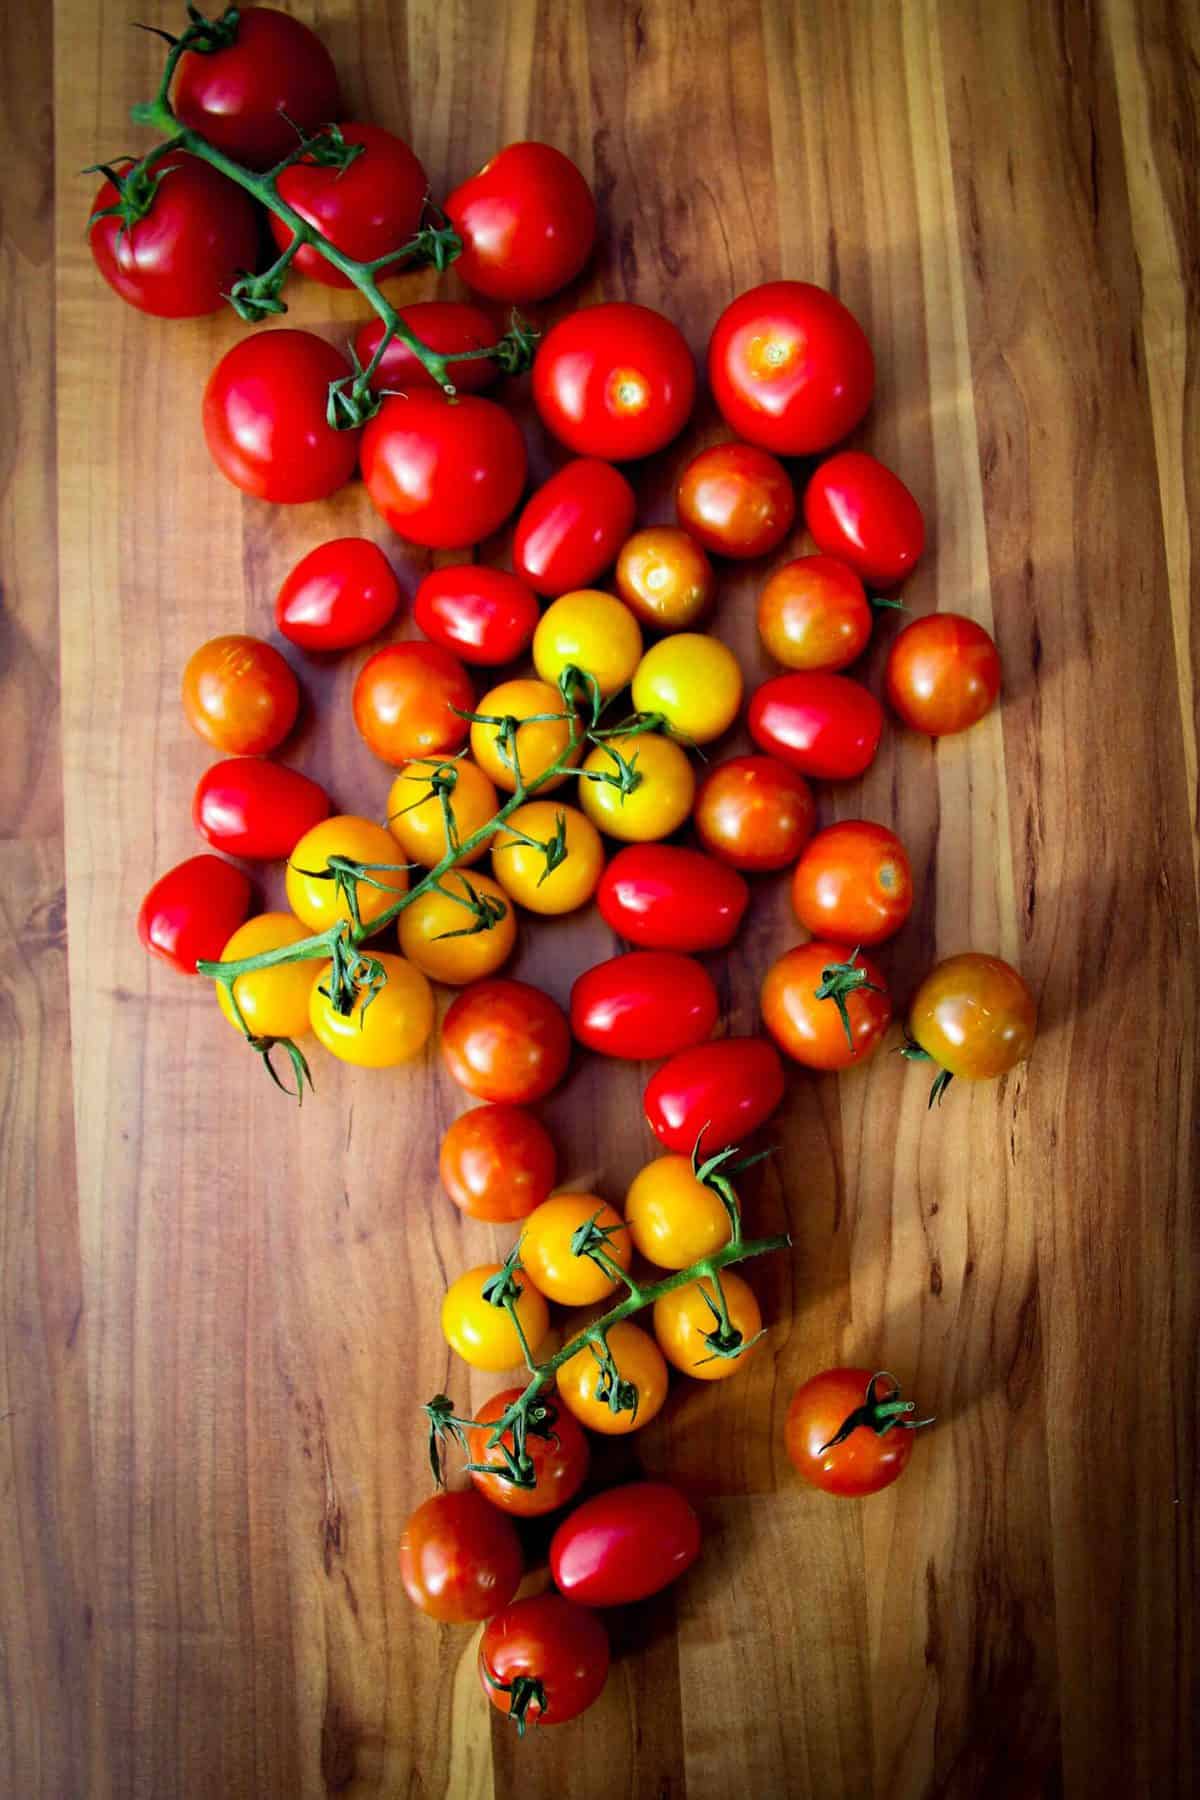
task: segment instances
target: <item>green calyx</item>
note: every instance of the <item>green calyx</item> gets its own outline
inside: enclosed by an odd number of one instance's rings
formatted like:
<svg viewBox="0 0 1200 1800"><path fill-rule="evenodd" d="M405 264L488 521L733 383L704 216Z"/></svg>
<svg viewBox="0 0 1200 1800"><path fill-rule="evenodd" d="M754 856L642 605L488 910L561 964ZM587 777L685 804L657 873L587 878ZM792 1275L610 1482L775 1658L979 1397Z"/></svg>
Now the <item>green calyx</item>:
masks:
<svg viewBox="0 0 1200 1800"><path fill-rule="evenodd" d="M940 1104L946 1090L954 1078L953 1073L944 1067L938 1067L931 1085L926 1109L931 1111L935 1104ZM905 1043L899 1047L899 1054L908 1061L934 1063L935 1059L911 1037L907 1037Z"/></svg>
<svg viewBox="0 0 1200 1800"><path fill-rule="evenodd" d="M149 215L153 207L160 183L179 165L168 163L158 167L158 159L170 155L177 145L170 143L158 147L151 156L138 161L132 157L119 157L112 162L89 165L82 174L102 173L117 191L118 199L112 205L95 211L89 216L87 227L89 232L100 221L107 218L119 218L121 222L118 236L124 235ZM117 163L128 165L120 170Z"/></svg>
<svg viewBox="0 0 1200 1800"><path fill-rule="evenodd" d="M870 981L866 970L856 962L860 953L857 947L845 962L832 964L823 969L821 985L814 991L814 997L820 1000L831 999L837 1006L850 1049L854 1053L857 1049L846 1002L849 995L863 990L878 993L883 991Z"/></svg>
<svg viewBox="0 0 1200 1800"><path fill-rule="evenodd" d="M536 1706L535 1723L550 1714L544 1685L539 1678L525 1675L517 1675L511 1683L503 1682L491 1672L485 1660L481 1657L480 1668L487 1685L494 1690L509 1695L509 1716L517 1728L518 1735L523 1737L527 1728L528 1713Z"/></svg>
<svg viewBox="0 0 1200 1800"><path fill-rule="evenodd" d="M866 1429L881 1437L896 1428L913 1430L925 1427L935 1422L933 1418L913 1419L908 1416L916 1410L915 1402L902 1400L899 1382L888 1372L879 1372L872 1376L866 1388L864 1404L849 1415L835 1435L819 1449L821 1455L844 1442L858 1429ZM886 1398L878 1391L881 1383L890 1385Z"/></svg>

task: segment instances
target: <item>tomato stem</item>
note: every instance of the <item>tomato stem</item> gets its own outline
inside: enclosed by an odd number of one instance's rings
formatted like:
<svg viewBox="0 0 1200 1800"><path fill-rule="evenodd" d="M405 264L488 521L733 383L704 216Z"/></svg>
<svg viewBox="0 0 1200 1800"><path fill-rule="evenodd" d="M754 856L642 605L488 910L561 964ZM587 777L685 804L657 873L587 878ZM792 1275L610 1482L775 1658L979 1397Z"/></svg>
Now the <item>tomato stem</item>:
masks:
<svg viewBox="0 0 1200 1800"><path fill-rule="evenodd" d="M832 1438L820 1448L819 1455L842 1443L857 1429L869 1429L879 1437L896 1428L915 1430L935 1423L932 1417L914 1420L907 1416L916 1410L915 1402L902 1400L899 1384L889 1372L882 1371L872 1376L866 1388L864 1404L849 1415ZM881 1381L889 1384L889 1398L882 1399L877 1390Z"/></svg>

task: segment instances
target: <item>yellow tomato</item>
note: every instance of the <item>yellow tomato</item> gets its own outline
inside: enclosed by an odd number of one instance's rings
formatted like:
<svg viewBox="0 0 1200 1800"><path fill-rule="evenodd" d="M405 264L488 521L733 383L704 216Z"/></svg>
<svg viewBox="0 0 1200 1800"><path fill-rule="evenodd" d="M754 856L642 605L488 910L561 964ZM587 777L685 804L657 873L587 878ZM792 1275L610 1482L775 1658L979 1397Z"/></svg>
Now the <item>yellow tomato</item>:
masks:
<svg viewBox="0 0 1200 1800"><path fill-rule="evenodd" d="M604 862L603 844L594 825L579 809L553 801L533 801L515 810L493 840L492 868L498 880L512 899L531 911L548 915L567 913L587 903L598 885ZM554 839L560 817L564 822L566 859L546 875L546 858L541 850L521 841L516 832L544 843Z"/></svg>
<svg viewBox="0 0 1200 1800"><path fill-rule="evenodd" d="M661 631L679 630L699 622L711 604L715 587L712 569L704 550L681 528L657 525L635 533L622 548L616 566L616 585L622 598L639 619Z"/></svg>
<svg viewBox="0 0 1200 1800"><path fill-rule="evenodd" d="M535 679L517 679L500 684L486 693L476 708L480 714L524 720L540 714L564 714L564 703L557 688ZM559 716L520 725L516 735L516 752L523 779L527 783L544 772L566 751L571 731L565 717ZM511 793L516 790L515 772L502 760L498 727L474 722L470 732L470 748L475 761L496 785ZM567 778L565 772L539 791L547 792Z"/></svg>
<svg viewBox="0 0 1200 1800"><path fill-rule="evenodd" d="M373 879L386 885L381 889L361 880L356 883L357 904L364 926L374 922L408 887L407 871L395 866L399 861L395 839L384 828L364 818L340 814L323 821L307 832L293 850L286 872L286 893L293 912L314 932L323 931L337 920L352 918L345 898L333 880L317 878L332 855L364 864L393 866L373 869Z"/></svg>
<svg viewBox="0 0 1200 1800"><path fill-rule="evenodd" d="M667 1269L683 1269L724 1246L732 1235L729 1216L717 1193L697 1179L689 1156L676 1153L658 1157L639 1172L627 1192L625 1214L635 1248L650 1261Z"/></svg>
<svg viewBox="0 0 1200 1800"><path fill-rule="evenodd" d="M380 952L372 953L385 969L387 979L364 1010L361 994L349 1016L335 1012L326 992L332 964L321 965L310 994L310 1021L319 1041L335 1056L346 1063L373 1068L389 1067L411 1059L421 1050L434 1025L434 1001L426 975L400 957Z"/></svg>
<svg viewBox="0 0 1200 1800"><path fill-rule="evenodd" d="M410 903L397 921L401 952L430 978L452 985L460 985L492 975L510 956L516 941L515 909L502 888L487 875L474 872L468 877L454 870L441 877L442 886L451 892L428 891ZM457 893L469 900L468 884L481 899L494 902L504 910L486 930L472 931L475 920L468 908L449 895Z"/></svg>
<svg viewBox="0 0 1200 1800"><path fill-rule="evenodd" d="M740 667L732 652L721 641L702 633L678 633L662 640L644 655L633 678L632 697L638 713L661 713L672 731L700 745L719 737L732 725L742 701L743 683Z"/></svg>
<svg viewBox="0 0 1200 1800"><path fill-rule="evenodd" d="M633 1257L629 1234L615 1210L593 1194L560 1193L542 1202L525 1220L521 1238L521 1261L524 1269L539 1291L552 1301L569 1306L587 1305L608 1297L619 1283L587 1255L574 1255L570 1242L578 1229L594 1218L597 1228L614 1230L603 1246L614 1262L627 1269Z"/></svg>
<svg viewBox="0 0 1200 1800"><path fill-rule="evenodd" d="M475 764L464 757L439 761L434 758L406 763L397 774L388 794L388 828L408 859L430 869L443 858L448 849L441 803L431 784L438 770L454 770L454 791L448 796L460 844L489 822L499 808L495 786ZM459 859L459 866L469 866L485 855L490 845L485 841L467 856Z"/></svg>
<svg viewBox="0 0 1200 1800"><path fill-rule="evenodd" d="M713 1282L707 1277L669 1292L655 1303L653 1311L654 1333L667 1360L693 1378L712 1381L725 1379L738 1372L754 1350L745 1351L733 1358L716 1355L706 1338L718 1329ZM731 1326L740 1333L743 1344L749 1344L762 1329L761 1313L756 1298L746 1282L732 1272L721 1272L721 1283Z"/></svg>
<svg viewBox="0 0 1200 1800"><path fill-rule="evenodd" d="M544 681L554 685L568 664L593 674L605 699L629 684L642 655L642 635L634 614L617 598L599 590L581 589L560 596L544 612L534 634L532 649L535 667Z"/></svg>
<svg viewBox="0 0 1200 1800"><path fill-rule="evenodd" d="M658 734L647 732L632 736L623 736L593 748L583 764L583 775L590 771L616 776L619 767L607 746L612 745L636 770L640 780L632 792L625 794L609 782L580 778L579 796L582 809L599 829L623 841L642 842L660 839L675 831L690 814L695 792L695 776L686 756L677 744Z"/></svg>
<svg viewBox="0 0 1200 1800"><path fill-rule="evenodd" d="M316 964L309 960L256 971L237 977L232 987L247 1028L256 1037L302 1037L310 1029L309 1000ZM299 942L312 935L308 928L289 913L267 912L250 919L233 934L222 951L221 960L232 962ZM241 1030L227 986L217 983L217 1000L223 1013L236 1028Z"/></svg>
<svg viewBox="0 0 1200 1800"><path fill-rule="evenodd" d="M508 1309L483 1298L483 1288L500 1270L501 1264L488 1264L470 1270L451 1284L444 1297L441 1312L441 1327L447 1343L468 1365L496 1373L524 1362L519 1334ZM518 1273L514 1278L521 1292L514 1308L531 1355L535 1357L549 1326L549 1311L543 1296Z"/></svg>
<svg viewBox="0 0 1200 1800"><path fill-rule="evenodd" d="M605 1435L625 1435L645 1425L660 1412L668 1389L668 1371L660 1349L646 1332L626 1320L613 1325L607 1333L608 1348L622 1381L630 1383L637 1391L637 1409L613 1412L607 1400L596 1396L602 1369L597 1354L589 1343L562 1365L557 1374L558 1391L563 1402L582 1424Z"/></svg>

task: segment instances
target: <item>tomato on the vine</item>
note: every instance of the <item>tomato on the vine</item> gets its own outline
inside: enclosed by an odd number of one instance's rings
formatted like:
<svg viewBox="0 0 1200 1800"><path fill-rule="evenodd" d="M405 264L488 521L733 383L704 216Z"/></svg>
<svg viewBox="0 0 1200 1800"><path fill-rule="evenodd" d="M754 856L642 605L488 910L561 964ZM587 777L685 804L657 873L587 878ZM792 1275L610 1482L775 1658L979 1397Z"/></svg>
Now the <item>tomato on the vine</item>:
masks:
<svg viewBox="0 0 1200 1800"><path fill-rule="evenodd" d="M611 1326L607 1333L608 1348L622 1388L630 1388L636 1392L636 1405L613 1410L603 1381L600 1357L590 1341L564 1363L557 1372L558 1391L563 1402L582 1424L603 1435L626 1435L649 1423L663 1407L668 1387L668 1372L663 1356L653 1338L640 1327L624 1319Z"/></svg>
<svg viewBox="0 0 1200 1800"><path fill-rule="evenodd" d="M399 607L402 589L384 552L368 539L348 537L321 543L300 560L284 580L276 600L276 624L281 633L300 648L313 652L335 651L364 644L384 630Z"/></svg>
<svg viewBox="0 0 1200 1800"><path fill-rule="evenodd" d="M738 932L749 898L749 889L744 879L732 869L691 848L648 843L622 849L607 865L596 892L599 909L610 930L643 948L700 951L724 948Z"/></svg>
<svg viewBox="0 0 1200 1800"><path fill-rule="evenodd" d="M501 683L483 696L475 710L485 718L516 719L515 758L525 785L543 775L566 751L572 734L560 690L542 681L525 678ZM518 785L511 750L507 755L502 726L476 720L470 727L470 748L475 761L498 787L513 793ZM552 791L569 778L566 771L541 785L540 794ZM577 762L580 745L571 759Z"/></svg>
<svg viewBox="0 0 1200 1800"><path fill-rule="evenodd" d="M476 1413L477 1428L467 1433L470 1463L487 1465L487 1469L472 1468L471 1479L478 1492L503 1511L519 1517L538 1517L563 1507L574 1497L586 1478L591 1456L586 1436L573 1415L550 1397L538 1398L531 1409L524 1447L535 1472L533 1487L521 1486L497 1472L509 1467L503 1451L516 1452L511 1426L496 1445L488 1445L495 1425L525 1390L514 1386L494 1394Z"/></svg>
<svg viewBox="0 0 1200 1800"><path fill-rule="evenodd" d="M361 470L369 498L388 525L407 541L431 548L462 548L476 544L498 530L517 505L525 482L527 462L524 438L510 414L492 400L468 393L452 401L437 391L416 389L387 399L362 432Z"/></svg>
<svg viewBox="0 0 1200 1800"><path fill-rule="evenodd" d="M307 133L337 118L340 108L338 81L332 58L318 37L300 20L267 6L242 5L228 18L223 18L207 28L213 48L186 52L180 61L171 102L180 124L196 131L228 156L256 170L270 169L295 147L298 132Z"/></svg>
<svg viewBox="0 0 1200 1800"><path fill-rule="evenodd" d="M718 1304L713 1282L707 1276L670 1291L654 1302L653 1327L659 1345L670 1364L696 1380L719 1381L737 1374L754 1353L753 1343L763 1328L758 1301L745 1280L726 1269L719 1276L730 1326L740 1339L736 1355L721 1354L707 1339L720 1331Z"/></svg>
<svg viewBox="0 0 1200 1800"><path fill-rule="evenodd" d="M523 1332L530 1355L535 1357L550 1325L547 1303L536 1287L518 1271L512 1278L519 1292L514 1307L516 1322L506 1306L484 1297L484 1289L501 1271L500 1264L486 1264L467 1271L450 1285L443 1299L440 1324L447 1344L470 1366L493 1373L520 1365L525 1360L520 1336Z"/></svg>
<svg viewBox="0 0 1200 1800"><path fill-rule="evenodd" d="M637 532L623 545L616 564L615 579L620 596L643 624L662 631L683 629L701 622L711 608L715 592L714 574L705 552L685 530L670 526L652 526Z"/></svg>
<svg viewBox="0 0 1200 1800"><path fill-rule="evenodd" d="M88 243L100 275L123 300L149 315L168 318L195 317L218 311L237 276L254 268L258 252L258 221L251 197L203 161L180 151L159 155L146 171L118 171L119 187L108 179L97 192L88 224ZM123 206L103 219L97 214Z"/></svg>
<svg viewBox="0 0 1200 1800"><path fill-rule="evenodd" d="M515 572L540 594L553 597L588 587L615 559L632 526L636 508L635 494L627 479L607 462L586 457L569 461L531 495L517 521L513 547L513 561Z"/></svg>
<svg viewBox="0 0 1200 1800"><path fill-rule="evenodd" d="M624 841L643 842L666 837L684 823L691 810L696 785L692 767L679 745L655 732L611 738L593 748L582 764L579 791L581 807L599 830ZM618 785L620 758L636 772L637 784L625 794Z"/></svg>
<svg viewBox="0 0 1200 1800"><path fill-rule="evenodd" d="M883 726L883 714L878 702L864 685L839 674L793 672L771 678L760 686L752 697L748 718L750 733L759 747L813 779L848 780L863 774L875 758Z"/></svg>
<svg viewBox="0 0 1200 1800"><path fill-rule="evenodd" d="M913 1403L902 1401L900 1388L891 1375L872 1373L870 1369L841 1367L824 1371L797 1388L789 1405L784 1437L789 1458L806 1481L825 1492L842 1497L862 1497L885 1489L905 1471L913 1448L913 1428L930 1420L909 1421L907 1415L914 1410Z"/></svg>
<svg viewBox="0 0 1200 1800"><path fill-rule="evenodd" d="M187 721L200 736L219 749L237 756L265 754L277 747L290 732L299 708L299 687L290 666L274 647L258 638L240 634L214 637L191 654L182 677L182 700Z"/></svg>
<svg viewBox="0 0 1200 1800"><path fill-rule="evenodd" d="M517 925L513 906L497 882L475 870L469 874L456 868L443 875L439 886L417 896L398 917L398 937L402 953L428 977L458 987L494 974L507 960L516 945ZM493 922L485 929L476 929L478 916L467 909L477 901L487 907Z"/></svg>
<svg viewBox="0 0 1200 1800"><path fill-rule="evenodd" d="M384 761L398 767L414 759L454 752L466 742L469 721L459 715L472 709L475 695L469 676L459 659L436 643L407 641L388 645L374 653L361 668L353 690L354 723L370 749Z"/></svg>
<svg viewBox="0 0 1200 1800"><path fill-rule="evenodd" d="M538 601L529 587L515 575L470 562L429 571L418 587L413 608L414 622L425 635L470 664L492 666L514 661L529 647L539 620Z"/></svg>
<svg viewBox="0 0 1200 1800"><path fill-rule="evenodd" d="M731 1237L731 1217L715 1189L699 1179L690 1156L675 1152L656 1158L637 1173L626 1195L625 1216L635 1248L653 1264L678 1271L724 1247Z"/></svg>
<svg viewBox="0 0 1200 1800"><path fill-rule="evenodd" d="M441 1040L443 1059L452 1078L480 1100L525 1103L542 1098L556 1086L566 1072L572 1044L564 1012L546 993L524 982L506 979L478 982L458 996L444 1017Z"/></svg>
<svg viewBox="0 0 1200 1800"><path fill-rule="evenodd" d="M924 550L925 532L922 510L901 479L875 458L863 452L845 451L823 462L811 477L803 499L806 524L819 549L850 564L864 580L887 587L901 581L915 565Z"/></svg>
<svg viewBox="0 0 1200 1800"><path fill-rule="evenodd" d="M861 655L871 636L873 620L865 589L854 569L834 556L815 555L793 559L775 571L762 589L758 610L758 627L761 640L770 654L787 668L804 671L836 671L845 668Z"/></svg>
<svg viewBox="0 0 1200 1800"><path fill-rule="evenodd" d="M298 771L276 763L250 757L234 757L211 766L200 778L193 797L192 814L197 831L220 851L250 860L286 859L306 832L330 814L329 797L321 786Z"/></svg>
<svg viewBox="0 0 1200 1800"><path fill-rule="evenodd" d="M574 982L570 1000L571 1031L578 1041L597 1053L632 1060L656 1060L709 1039L717 1020L719 1005L714 982L700 963L678 952L639 950L616 956L585 970Z"/></svg>
<svg viewBox="0 0 1200 1800"><path fill-rule="evenodd" d="M757 872L777 870L793 862L812 832L816 808L807 781L797 771L769 756L751 755L733 758L711 769L700 785L695 806L696 830L706 851L738 869Z"/></svg>
<svg viewBox="0 0 1200 1800"><path fill-rule="evenodd" d="M894 935L908 918L913 902L911 867L902 842L889 828L866 820L840 822L813 836L795 867L791 893L793 908L800 923L815 936L850 945L875 945Z"/></svg>
<svg viewBox="0 0 1200 1800"><path fill-rule="evenodd" d="M774 1113L784 1095L784 1070L775 1047L766 1037L727 1037L680 1052L664 1063L648 1083L644 1095L645 1119L666 1148L690 1154L698 1144L705 1157L745 1138Z"/></svg>
<svg viewBox="0 0 1200 1800"><path fill-rule="evenodd" d="M884 677L888 701L907 727L932 736L950 735L970 728L992 708L1000 689L1001 664L994 640L984 628L966 616L938 612L915 619L901 630L890 648Z"/></svg>
<svg viewBox="0 0 1200 1800"><path fill-rule="evenodd" d="M348 902L326 870L330 858L342 858L368 866L373 880L355 882L356 903L362 924L370 925L408 889L408 871L397 865L396 842L389 832L371 821L352 815L336 815L314 826L293 848L286 872L286 890L289 907L314 932L324 931L337 920L354 918Z"/></svg>
<svg viewBox="0 0 1200 1800"><path fill-rule="evenodd" d="M494 785L466 756L447 759L432 757L410 761L401 767L388 793L386 825L407 859L431 869L450 852L441 802L435 785L439 775L454 782L447 797L458 842L463 845L493 818L500 804ZM487 854L491 844L486 839L470 851L457 857L457 867L471 866Z"/></svg>
<svg viewBox="0 0 1200 1800"><path fill-rule="evenodd" d="M537 800L516 809L491 840L492 870L505 892L527 910L544 915L564 914L586 904L594 892L604 864L603 843L594 825L580 810L554 801ZM560 834L566 857L547 873L547 857L539 845L556 840ZM523 841L532 837L538 844Z"/></svg>
<svg viewBox="0 0 1200 1800"><path fill-rule="evenodd" d="M708 551L734 560L760 557L774 550L788 533L795 519L796 505L792 483L782 465L766 451L751 444L726 441L699 452L684 468L676 488L676 509L681 524Z"/></svg>
<svg viewBox="0 0 1200 1800"><path fill-rule="evenodd" d="M629 1605L657 1593L682 1576L695 1562L701 1547L701 1525L693 1507L678 1489L663 1482L636 1481L596 1494L578 1507L558 1526L550 1545L550 1567L556 1585L567 1598L587 1606Z"/></svg>
<svg viewBox="0 0 1200 1800"><path fill-rule="evenodd" d="M590 255L595 236L596 211L591 189L574 163L559 150L544 143L525 141L506 146L450 194L443 209L464 243L454 269L470 287L494 300L522 303L543 299L558 291L577 275Z"/></svg>
<svg viewBox="0 0 1200 1800"><path fill-rule="evenodd" d="M594 675L602 698L609 698L630 682L642 656L642 636L637 620L622 601L605 592L586 588L562 594L544 612L533 637L533 654L536 670L543 680L554 685L569 665Z"/></svg>
<svg viewBox="0 0 1200 1800"><path fill-rule="evenodd" d="M780 280L759 285L736 298L719 317L708 350L708 372L714 398L727 423L744 438L783 456L809 455L825 449L852 431L869 408L874 388L874 359L867 339L855 316L832 294L811 283Z"/></svg>
<svg viewBox="0 0 1200 1800"><path fill-rule="evenodd" d="M911 1004L907 1029L913 1044L940 1068L931 1099L939 1097L952 1075L970 1080L987 1080L1002 1075L1029 1056L1037 1032L1037 1008L1029 988L1015 969L997 956L966 952L943 961L923 980Z"/></svg>
<svg viewBox="0 0 1200 1800"><path fill-rule="evenodd" d="M202 854L187 859L160 876L148 891L139 908L137 927L142 946L183 974L195 974L198 961L217 961L230 937L246 918L252 899L252 888L245 874L217 856Z"/></svg>
<svg viewBox="0 0 1200 1800"><path fill-rule="evenodd" d="M676 326L662 314L634 303L614 302L585 307L565 316L550 330L539 347L533 367L533 398L546 429L579 455L622 461L644 457L664 447L680 432L690 416L695 393L695 370L687 342Z"/></svg>
<svg viewBox="0 0 1200 1800"><path fill-rule="evenodd" d="M607 1298L618 1287L618 1279L585 1254L576 1254L571 1248L575 1233L591 1221L605 1234L604 1249L613 1262L627 1270L632 1260L632 1243L622 1218L608 1203L590 1193L567 1192L549 1196L526 1218L521 1235L521 1264L528 1277L546 1298L564 1306L585 1306Z"/></svg>
<svg viewBox="0 0 1200 1800"><path fill-rule="evenodd" d="M557 1161L554 1145L546 1129L534 1115L516 1106L499 1103L474 1107L454 1120L443 1139L439 1156L439 1174L450 1198L467 1216L493 1222L507 1222L525 1217L549 1195L555 1184Z"/></svg>
<svg viewBox="0 0 1200 1800"><path fill-rule="evenodd" d="M840 945L815 940L788 951L770 967L763 983L761 1000L764 1022L777 1044L793 1059L812 1069L831 1071L859 1065L877 1049L891 1021L891 1004L883 974L872 961Z"/></svg>
<svg viewBox="0 0 1200 1800"><path fill-rule="evenodd" d="M237 977L233 984L233 1000L225 983L215 982L218 1003L226 1019L240 1031L238 1008L251 1035L261 1038L302 1038L311 1028L309 1005L316 965L311 959L257 970ZM310 935L307 927L289 913L268 912L253 917L235 931L222 950L220 961L233 962L302 941Z"/></svg>
<svg viewBox="0 0 1200 1800"><path fill-rule="evenodd" d="M480 1638L479 1673L482 1688L494 1708L511 1717L522 1734L530 1721L539 1726L566 1723L584 1711L600 1696L607 1678L610 1656L607 1633L595 1614L551 1591L513 1602L489 1620Z"/></svg>
<svg viewBox="0 0 1200 1800"><path fill-rule="evenodd" d="M632 680L632 699L639 714L661 714L672 733L695 744L707 744L727 731L737 716L743 693L742 671L732 651L720 640L707 634L680 632L666 636L648 650L638 664Z"/></svg>
<svg viewBox="0 0 1200 1800"><path fill-rule="evenodd" d="M372 950L371 956L383 966L386 982L372 997L359 994L349 1015L336 1010L328 994L332 964L321 965L310 992L310 1021L318 1040L337 1059L359 1067L387 1068L412 1059L420 1052L434 1029L434 1001L427 977L403 957Z"/></svg>
<svg viewBox="0 0 1200 1800"><path fill-rule="evenodd" d="M471 1488L460 1492L438 1492L410 1514L398 1549L401 1579L411 1600L423 1612L444 1623L463 1624L488 1618L510 1601L522 1578L523 1564L519 1541L510 1522Z"/></svg>
<svg viewBox="0 0 1200 1800"><path fill-rule="evenodd" d="M337 348L310 332L277 328L242 338L225 353L210 376L203 399L203 427L210 455L228 480L252 497L290 505L327 498L344 485L353 474L360 446L357 429L337 430L327 420L329 384L351 377L350 364Z"/></svg>
<svg viewBox="0 0 1200 1800"><path fill-rule="evenodd" d="M408 144L390 132L373 124L346 122L337 127L344 143L359 150L352 160L340 167L319 161L312 152L282 171L277 179L278 196L341 253L359 262L371 262L410 241L419 230L428 183L423 167ZM328 287L350 289L354 284L312 244L301 244L291 264L300 273ZM295 236L290 226L273 212L267 217L278 250L286 250ZM378 281L401 272L405 259L401 258L375 272Z"/></svg>
<svg viewBox="0 0 1200 1800"><path fill-rule="evenodd" d="M441 355L454 356L494 347L502 336L496 324L479 308L467 303L435 300L414 302L396 309L398 315L425 347ZM439 385L404 338L394 334L370 376L370 387L377 393L405 391L415 386L431 388ZM492 356L466 356L450 365L449 376L459 393L478 392L494 384L501 374L500 363ZM369 370L386 329L381 318L374 317L357 328L353 345L361 368Z"/></svg>

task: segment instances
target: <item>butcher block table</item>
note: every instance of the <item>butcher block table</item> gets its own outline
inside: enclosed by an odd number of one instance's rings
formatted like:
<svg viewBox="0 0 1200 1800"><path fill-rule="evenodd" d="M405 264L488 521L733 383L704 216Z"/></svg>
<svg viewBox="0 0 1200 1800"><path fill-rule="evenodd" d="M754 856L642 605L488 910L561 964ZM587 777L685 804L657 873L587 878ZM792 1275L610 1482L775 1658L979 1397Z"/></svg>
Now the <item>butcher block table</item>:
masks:
<svg viewBox="0 0 1200 1800"><path fill-rule="evenodd" d="M222 631L272 632L275 589L300 553L336 534L376 538L411 591L430 562L388 534L356 483L327 503L280 509L245 498L213 470L199 430L202 384L245 329L234 317L160 323L124 307L95 276L82 230L97 160L146 146L127 109L154 92L163 45L127 20L180 28L183 9L161 0L63 0L3 9L5 377L2 834L3 1356L0 1360L0 1768L20 1800L258 1800L318 1796L574 1797L1188 1795L1195 1784L1197 737L1194 535L1199 519L1197 8L1184 4L808 0L292 0L334 52L352 116L376 120L414 143L439 196L510 140L544 138L577 159L599 197L601 246L579 284L548 309L623 297L669 312L700 357L716 314L736 292L779 275L831 284L866 325L879 361L878 395L857 440L904 473L932 526L906 605L968 612L995 633L1004 664L1003 702L976 730L936 745L892 726L862 782L819 791L820 818L874 817L898 829L916 868L915 914L883 958L900 1010L933 960L970 946L1014 961L1038 996L1042 1028L1028 1065L926 1111L927 1075L890 1052L838 1080L792 1071L770 1162L745 1184L754 1232L791 1231L795 1249L752 1265L769 1341L732 1382L676 1387L661 1418L597 1462L607 1480L641 1468L681 1483L703 1515L703 1559L677 1588L615 1621L612 1678L586 1718L521 1742L478 1691L473 1631L437 1626L409 1605L395 1567L402 1522L431 1487L418 1407L439 1389L476 1404L498 1383L456 1364L438 1332L439 1296L456 1272L503 1253L512 1234L461 1218L436 1180L438 1138L464 1102L431 1048L414 1067L373 1075L313 1054L318 1091L297 1111L235 1040L206 985L148 961L133 930L139 896L163 869L196 851L190 793L211 757L181 718L179 672L197 644ZM842 1360L893 1370L936 1418L899 1486L862 1503L803 1489L783 1453L783 1415L796 1384ZM583 1056L545 1109L570 1183L616 1199L654 1147L639 1106L647 1069ZM308 702L286 757L323 780L341 809L382 815L389 776L355 734L348 701L363 651L320 662L293 653ZM713 961L729 1031L754 1031L763 972L796 937L783 878L761 879L736 947ZM575 974L616 947L594 909L563 922L526 920L514 971L565 1000ZM723 431L706 393L684 438L634 473L643 520L667 519L681 463ZM723 570L716 624L753 683L769 671L753 625L761 565ZM361 301L293 283L290 318L343 342ZM554 464L527 397L519 403L538 479ZM407 300L436 292L428 272L392 285ZM887 619L865 676L878 689Z"/></svg>

